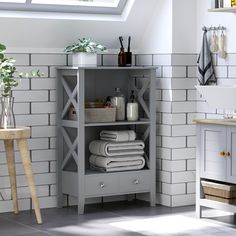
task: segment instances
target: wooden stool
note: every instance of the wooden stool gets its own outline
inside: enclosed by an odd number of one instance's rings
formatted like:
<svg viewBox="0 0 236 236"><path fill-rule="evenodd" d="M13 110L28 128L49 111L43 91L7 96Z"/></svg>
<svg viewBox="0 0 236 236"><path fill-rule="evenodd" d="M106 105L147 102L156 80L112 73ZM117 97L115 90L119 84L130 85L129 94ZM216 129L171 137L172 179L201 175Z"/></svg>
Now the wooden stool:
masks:
<svg viewBox="0 0 236 236"><path fill-rule="evenodd" d="M39 202L37 197L35 184L30 157L30 155L28 147L27 140L30 136L31 131L29 127L16 127L18 128L6 129L0 129L0 139L4 140L5 149L6 153L6 157L7 161L10 180L13 202L14 213L17 214L19 213L18 206L17 196L16 173L15 167L14 148L13 141L16 140L20 153L21 158L28 184L34 208L37 221L38 224L42 224L42 219L40 210L39 206Z"/></svg>

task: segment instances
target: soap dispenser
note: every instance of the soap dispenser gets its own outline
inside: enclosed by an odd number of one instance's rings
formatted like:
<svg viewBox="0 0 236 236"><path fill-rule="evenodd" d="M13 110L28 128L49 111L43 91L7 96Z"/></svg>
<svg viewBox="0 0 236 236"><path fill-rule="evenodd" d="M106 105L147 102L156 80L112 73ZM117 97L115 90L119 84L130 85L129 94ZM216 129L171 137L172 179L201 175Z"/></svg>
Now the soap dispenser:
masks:
<svg viewBox="0 0 236 236"><path fill-rule="evenodd" d="M127 115L127 120L130 121L137 121L139 118L138 104L135 97L134 92L134 90L131 91L131 97L130 95L129 102L128 101L126 109Z"/></svg>

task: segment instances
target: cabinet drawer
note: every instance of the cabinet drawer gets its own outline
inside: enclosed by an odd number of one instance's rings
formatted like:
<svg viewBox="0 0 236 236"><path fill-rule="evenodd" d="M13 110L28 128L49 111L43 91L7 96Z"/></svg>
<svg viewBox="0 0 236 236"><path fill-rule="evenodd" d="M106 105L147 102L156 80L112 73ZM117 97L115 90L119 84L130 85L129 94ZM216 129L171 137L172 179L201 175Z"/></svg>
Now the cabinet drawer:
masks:
<svg viewBox="0 0 236 236"><path fill-rule="evenodd" d="M85 185L85 195L88 196L100 196L117 193L119 190L119 179L114 176L110 176L106 175L107 176L86 176Z"/></svg>
<svg viewBox="0 0 236 236"><path fill-rule="evenodd" d="M132 192L141 191L150 190L150 183L151 181L150 176L150 172L139 172L135 173L126 173L120 177L120 191L123 192Z"/></svg>

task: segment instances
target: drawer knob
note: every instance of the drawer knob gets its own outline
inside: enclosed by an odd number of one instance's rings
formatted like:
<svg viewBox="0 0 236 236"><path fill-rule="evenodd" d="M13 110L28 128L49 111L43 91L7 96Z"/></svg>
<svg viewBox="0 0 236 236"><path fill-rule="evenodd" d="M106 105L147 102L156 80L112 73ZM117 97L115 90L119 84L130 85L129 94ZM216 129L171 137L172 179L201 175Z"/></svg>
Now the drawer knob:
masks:
<svg viewBox="0 0 236 236"><path fill-rule="evenodd" d="M226 152L225 151L221 151L220 154L220 156L225 157L226 156Z"/></svg>
<svg viewBox="0 0 236 236"><path fill-rule="evenodd" d="M231 155L230 151L229 153L228 151L226 154L227 157L230 157Z"/></svg>
<svg viewBox="0 0 236 236"><path fill-rule="evenodd" d="M105 186L105 185L102 181L100 184L101 189L102 188L106 187Z"/></svg>
<svg viewBox="0 0 236 236"><path fill-rule="evenodd" d="M140 184L139 183L139 180L137 179L136 179L132 182L136 185Z"/></svg>

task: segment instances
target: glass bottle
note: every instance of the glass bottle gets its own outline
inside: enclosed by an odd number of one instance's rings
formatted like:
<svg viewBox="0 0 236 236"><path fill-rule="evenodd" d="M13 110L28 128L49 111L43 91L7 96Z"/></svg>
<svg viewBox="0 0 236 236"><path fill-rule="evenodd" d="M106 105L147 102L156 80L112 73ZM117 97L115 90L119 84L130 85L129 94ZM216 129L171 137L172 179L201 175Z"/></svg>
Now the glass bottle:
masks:
<svg viewBox="0 0 236 236"><path fill-rule="evenodd" d="M124 48L120 48L120 51L118 55L118 66L126 66L126 55L124 51Z"/></svg>
<svg viewBox="0 0 236 236"><path fill-rule="evenodd" d="M115 96L111 98L111 102L112 106L116 108L116 119L117 121L121 121L125 120L125 97L121 92L120 88L115 88L115 92L116 94Z"/></svg>
<svg viewBox="0 0 236 236"><path fill-rule="evenodd" d="M139 118L138 104L135 97L134 92L134 90L132 90L131 93L131 95L128 103L127 104L126 110L127 114L127 120L130 121L137 121Z"/></svg>
<svg viewBox="0 0 236 236"><path fill-rule="evenodd" d="M13 111L13 106L14 98L10 96L8 98L8 96L6 97L1 97L1 102L2 110L0 122L0 128L5 129L11 128L15 128L15 119Z"/></svg>

